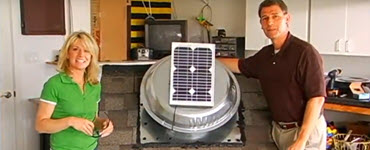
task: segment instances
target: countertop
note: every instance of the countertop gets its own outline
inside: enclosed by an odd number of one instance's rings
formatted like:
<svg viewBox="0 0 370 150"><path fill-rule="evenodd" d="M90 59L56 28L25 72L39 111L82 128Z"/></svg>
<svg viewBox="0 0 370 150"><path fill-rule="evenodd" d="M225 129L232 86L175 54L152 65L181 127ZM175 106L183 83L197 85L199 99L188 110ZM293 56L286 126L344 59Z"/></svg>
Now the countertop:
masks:
<svg viewBox="0 0 370 150"><path fill-rule="evenodd" d="M354 113L366 115L370 115L370 102L366 102L348 98L331 97L327 97L325 102L324 107L326 110L333 110L337 111Z"/></svg>

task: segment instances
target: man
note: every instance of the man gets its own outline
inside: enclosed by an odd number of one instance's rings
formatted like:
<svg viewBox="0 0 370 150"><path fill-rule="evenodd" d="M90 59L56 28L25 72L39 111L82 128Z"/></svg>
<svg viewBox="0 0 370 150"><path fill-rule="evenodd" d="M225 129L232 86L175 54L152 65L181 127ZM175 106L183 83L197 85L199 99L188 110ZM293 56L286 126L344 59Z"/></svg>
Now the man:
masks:
<svg viewBox="0 0 370 150"><path fill-rule="evenodd" d="M275 143L279 149L284 150L288 149L291 150L316 149L324 150L326 147L326 123L322 113L323 109L324 97L326 96L323 69L323 63L321 57L312 45L290 34L289 29L290 15L284 2L280 0L265 0L260 4L258 13L260 18L260 23L265 34L272 42L272 44L264 47L255 55L246 59L240 59L220 58L219 60L235 73L241 73L248 77L256 78L260 80L261 86L271 111L273 120L272 125L272 136Z"/></svg>

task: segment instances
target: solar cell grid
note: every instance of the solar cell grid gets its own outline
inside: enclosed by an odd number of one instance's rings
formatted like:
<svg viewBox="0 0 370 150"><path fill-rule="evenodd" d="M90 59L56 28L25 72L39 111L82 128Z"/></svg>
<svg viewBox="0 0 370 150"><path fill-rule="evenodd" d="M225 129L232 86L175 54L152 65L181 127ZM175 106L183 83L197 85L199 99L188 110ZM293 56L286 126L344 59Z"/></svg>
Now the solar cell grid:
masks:
<svg viewBox="0 0 370 150"><path fill-rule="evenodd" d="M172 42L171 78L170 101L170 105L193 106L214 106L213 94L214 96L214 74L215 52L214 44L185 43Z"/></svg>

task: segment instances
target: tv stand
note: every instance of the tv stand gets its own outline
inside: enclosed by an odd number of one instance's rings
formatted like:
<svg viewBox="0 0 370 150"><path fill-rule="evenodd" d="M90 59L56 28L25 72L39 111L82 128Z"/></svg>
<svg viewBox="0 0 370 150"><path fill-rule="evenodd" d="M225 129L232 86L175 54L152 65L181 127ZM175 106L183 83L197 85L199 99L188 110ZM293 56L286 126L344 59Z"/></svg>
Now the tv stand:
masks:
<svg viewBox="0 0 370 150"><path fill-rule="evenodd" d="M158 51L154 50L153 53L153 59L160 59L167 56L171 54L171 51L162 51L156 50Z"/></svg>

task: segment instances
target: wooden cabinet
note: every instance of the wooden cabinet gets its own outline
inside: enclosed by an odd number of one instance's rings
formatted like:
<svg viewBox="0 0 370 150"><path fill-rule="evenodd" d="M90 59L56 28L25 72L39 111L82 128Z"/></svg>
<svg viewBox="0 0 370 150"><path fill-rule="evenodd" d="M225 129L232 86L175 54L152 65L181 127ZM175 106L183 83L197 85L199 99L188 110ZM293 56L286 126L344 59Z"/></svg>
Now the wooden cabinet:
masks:
<svg viewBox="0 0 370 150"><path fill-rule="evenodd" d="M23 35L65 35L66 32L65 27L65 14L64 16L65 9L64 4L64 0L21 0L21 25L22 31L21 29ZM2 21L8 21L7 19Z"/></svg>
<svg viewBox="0 0 370 150"><path fill-rule="evenodd" d="M308 37L309 19L309 0L284 0L284 1L288 7L288 11L291 15L291 23L289 28L290 28L292 34L297 37L305 41L308 41Z"/></svg>
<svg viewBox="0 0 370 150"><path fill-rule="evenodd" d="M127 60L129 55L130 38L130 24L129 20L130 16L130 0L91 0L92 12L92 32L94 36L99 44L100 48L99 57L99 61L120 61Z"/></svg>
<svg viewBox="0 0 370 150"><path fill-rule="evenodd" d="M345 48L346 48L347 52L355 54L366 55L370 56L370 48L369 44L370 40L370 0L347 0L348 7L347 10L347 40L347 44Z"/></svg>
<svg viewBox="0 0 370 150"><path fill-rule="evenodd" d="M370 19L370 1L368 0L311 0L311 19L310 42L317 48L320 53L325 54L355 55L370 55L370 48L368 45L370 37Z"/></svg>
<svg viewBox="0 0 370 150"><path fill-rule="evenodd" d="M246 50L260 50L262 47L271 43L270 39L267 38L261 28L261 25L259 21L258 10L259 5L263 0L247 0L246 5ZM306 41L308 40L308 29L309 25L308 21L309 17L309 1L303 0L284 0L288 7L288 11L291 15L292 21L290 25L291 33L296 36Z"/></svg>

